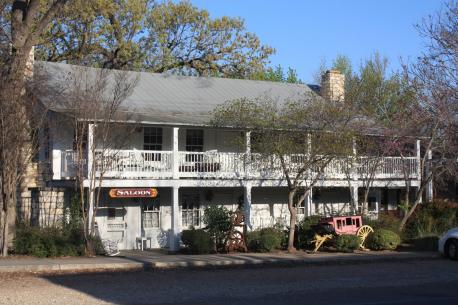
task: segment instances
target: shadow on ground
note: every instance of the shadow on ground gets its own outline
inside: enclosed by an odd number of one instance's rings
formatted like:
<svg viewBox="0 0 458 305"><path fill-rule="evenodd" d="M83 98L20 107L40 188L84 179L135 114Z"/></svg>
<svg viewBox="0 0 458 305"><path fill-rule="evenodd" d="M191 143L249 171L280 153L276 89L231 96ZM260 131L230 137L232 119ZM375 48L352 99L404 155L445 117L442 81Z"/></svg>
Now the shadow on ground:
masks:
<svg viewBox="0 0 458 305"><path fill-rule="evenodd" d="M228 269L187 269L122 272L108 272L92 274L69 274L41 277L54 285L75 290L102 302L121 305L152 304L296 304L343 304L391 304L458 304L458 293L455 288L458 277L456 263L445 260L427 260L410 262L390 262L367 264L320 266L298 266L294 268L273 267Z"/></svg>

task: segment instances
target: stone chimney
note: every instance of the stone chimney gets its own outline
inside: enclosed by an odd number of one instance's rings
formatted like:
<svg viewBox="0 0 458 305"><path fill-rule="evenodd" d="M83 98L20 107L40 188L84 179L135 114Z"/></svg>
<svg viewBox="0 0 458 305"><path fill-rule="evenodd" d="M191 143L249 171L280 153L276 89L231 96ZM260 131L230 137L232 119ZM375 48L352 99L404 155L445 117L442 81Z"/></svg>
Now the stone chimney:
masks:
<svg viewBox="0 0 458 305"><path fill-rule="evenodd" d="M344 101L345 89L344 91L345 79L345 75L340 72L341 71L335 70L328 70L322 76L320 93L323 98L330 101L336 101L340 102Z"/></svg>

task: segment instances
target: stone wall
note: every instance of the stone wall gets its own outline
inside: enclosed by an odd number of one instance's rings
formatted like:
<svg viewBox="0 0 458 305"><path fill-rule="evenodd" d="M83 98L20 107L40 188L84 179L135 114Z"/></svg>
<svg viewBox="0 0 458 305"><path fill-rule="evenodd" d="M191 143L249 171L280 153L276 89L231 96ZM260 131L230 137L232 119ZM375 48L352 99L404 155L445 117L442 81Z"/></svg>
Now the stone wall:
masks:
<svg viewBox="0 0 458 305"><path fill-rule="evenodd" d="M62 223L64 216L64 210L65 204L68 199L65 193L64 189L56 188L43 188L41 189L32 189L22 192L20 198L17 209L17 216L18 220L29 224L33 226L50 227L58 226Z"/></svg>

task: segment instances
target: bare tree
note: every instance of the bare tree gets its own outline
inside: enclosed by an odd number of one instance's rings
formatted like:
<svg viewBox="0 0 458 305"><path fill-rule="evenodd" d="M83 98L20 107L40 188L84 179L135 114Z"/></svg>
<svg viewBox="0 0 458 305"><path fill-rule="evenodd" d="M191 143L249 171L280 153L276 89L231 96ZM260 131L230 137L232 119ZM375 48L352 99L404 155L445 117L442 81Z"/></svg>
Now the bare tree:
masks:
<svg viewBox="0 0 458 305"><path fill-rule="evenodd" d="M399 126L399 130L402 136L414 135L421 136L422 155L419 166L419 185L414 194L415 200L404 216L400 225L401 230L415 211L422 198L424 192L432 181L438 181L448 174L452 176L456 176L458 143L458 126L457 122L458 114L458 75L457 71L458 63L458 1L450 1L445 6L443 10L425 20L417 27L429 44L425 53L414 64L405 67L405 74L406 82L414 89L416 101L406 109L408 114L407 118L400 113L394 119L394 126Z"/></svg>
<svg viewBox="0 0 458 305"><path fill-rule="evenodd" d="M308 102L289 102L280 104L267 98L252 101L248 100L239 100L227 103L216 109L214 115L213 124L217 126L230 126L250 130L252 135L252 170L266 173L266 177L279 177L285 180L288 188L288 209L290 213L288 251L294 251L294 236L297 219L297 208L305 201L313 186L323 179L331 167L331 163L339 157L349 153L348 149L351 145L352 131L349 127L350 116L341 105L319 99Z"/></svg>
<svg viewBox="0 0 458 305"><path fill-rule="evenodd" d="M354 138L353 147L353 154L350 154L343 159L343 170L350 190L350 194L352 205L352 212L367 215L369 211L368 201L370 192L373 188L373 184L384 163L384 151L381 146L378 137L360 134ZM353 192L354 183L355 179L361 182L364 190L362 203L359 207L358 195Z"/></svg>
<svg viewBox="0 0 458 305"><path fill-rule="evenodd" d="M61 9L65 4L67 0L44 1L34 0L10 1L2 0L0 4L1 11L0 20L1 63L0 88L1 134L0 159L0 184L2 215L2 237L1 241L2 255L7 256L10 231L14 226L18 184L22 181L24 173L32 153L29 147L33 147L33 126L31 114L35 113L26 90L27 79L33 67L27 64L32 48L38 41L51 20Z"/></svg>
<svg viewBox="0 0 458 305"><path fill-rule="evenodd" d="M119 130L121 124L126 124L121 128L125 131L134 129L133 124L119 123L130 120L123 107L123 103L131 94L136 85L138 79L134 77L127 72L102 69L93 69L75 66L68 79L69 86L66 95L64 106L70 114L72 127L74 131L75 165L76 173L76 185L82 217L83 232L86 244L86 255L94 255L94 238L96 233L95 218L99 208L103 182L107 171L111 169L112 164L117 160L117 156L123 143L116 141L116 130ZM124 132L123 136L128 136L128 132Z"/></svg>

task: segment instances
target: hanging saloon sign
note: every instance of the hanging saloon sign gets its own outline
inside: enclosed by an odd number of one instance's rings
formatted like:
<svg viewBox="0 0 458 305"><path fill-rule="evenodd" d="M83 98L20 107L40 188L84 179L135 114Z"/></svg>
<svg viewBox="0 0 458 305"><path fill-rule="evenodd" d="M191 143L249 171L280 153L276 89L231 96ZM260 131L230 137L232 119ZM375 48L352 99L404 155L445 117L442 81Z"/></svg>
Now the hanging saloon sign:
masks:
<svg viewBox="0 0 458 305"><path fill-rule="evenodd" d="M157 197L158 193L158 192L156 188L112 188L114 189L110 189L109 194L111 198L153 198Z"/></svg>

